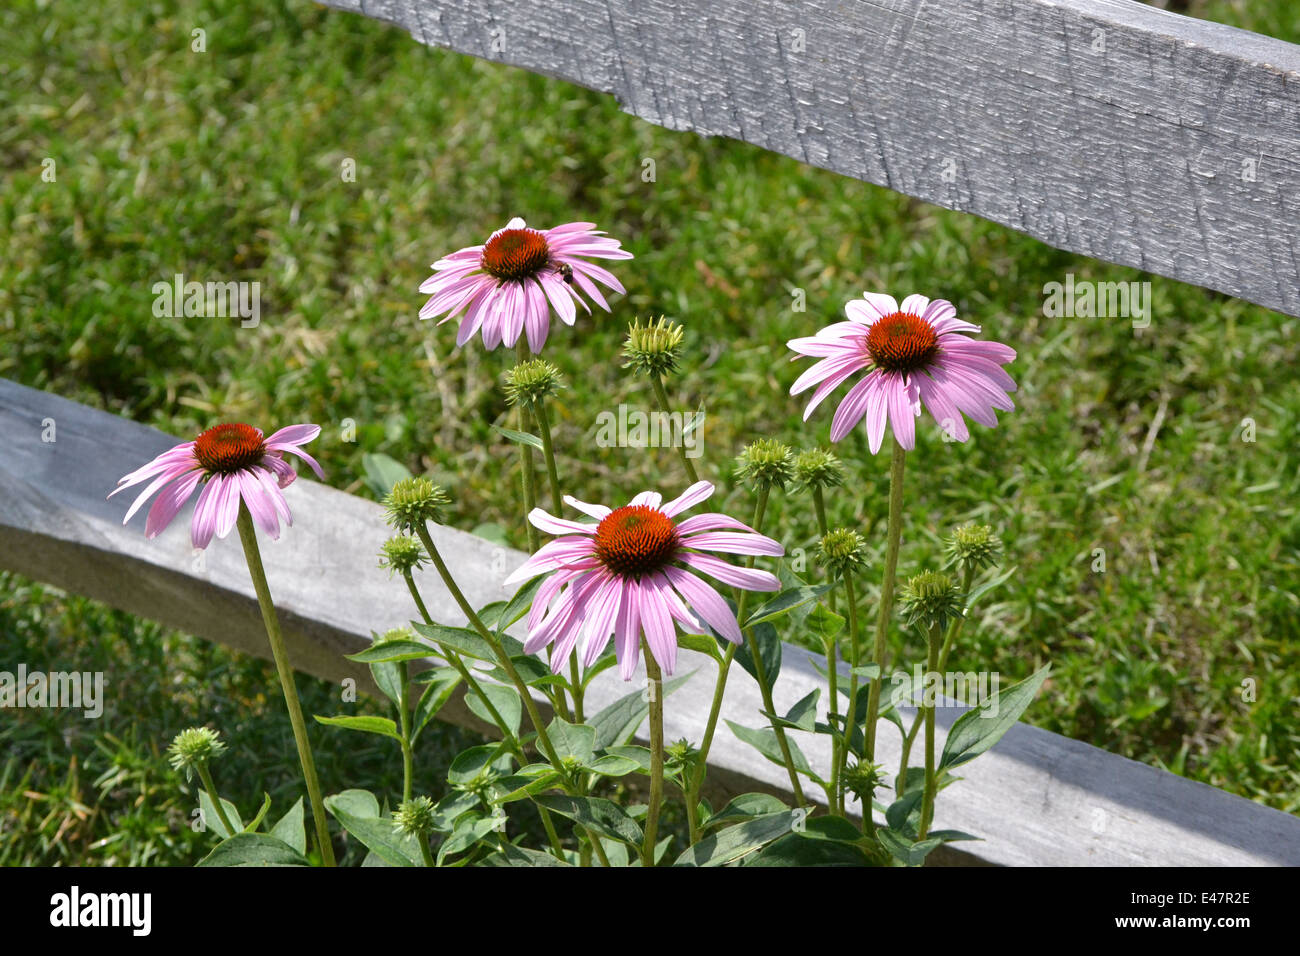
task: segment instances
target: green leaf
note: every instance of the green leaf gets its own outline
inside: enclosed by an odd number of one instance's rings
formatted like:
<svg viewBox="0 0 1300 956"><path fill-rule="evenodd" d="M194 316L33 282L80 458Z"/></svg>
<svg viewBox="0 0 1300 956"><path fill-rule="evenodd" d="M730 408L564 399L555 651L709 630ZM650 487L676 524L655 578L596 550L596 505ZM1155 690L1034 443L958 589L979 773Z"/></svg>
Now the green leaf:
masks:
<svg viewBox="0 0 1300 956"><path fill-rule="evenodd" d="M628 757L613 754L609 754L595 759L587 769L602 776L613 777L621 777L630 773L643 771L643 765L638 761Z"/></svg>
<svg viewBox="0 0 1300 956"><path fill-rule="evenodd" d="M591 668L586 669L581 676L581 684L584 689L588 686L594 677L613 666L617 662L615 653L611 650L606 651Z"/></svg>
<svg viewBox="0 0 1300 956"><path fill-rule="evenodd" d="M530 446L539 450L544 450L544 446L540 438L529 433L520 432L494 425L492 425L492 430L500 434L510 441L518 444L522 444Z"/></svg>
<svg viewBox="0 0 1300 956"><path fill-rule="evenodd" d="M927 838L939 840L944 843L966 841L978 841L982 842L983 838L959 830L951 829L945 830L934 830L929 832Z"/></svg>
<svg viewBox="0 0 1300 956"><path fill-rule="evenodd" d="M512 736L518 736L522 718L522 703L515 688L478 680L477 684L499 713ZM468 691L465 697L466 704L471 711L489 724L495 724L490 711L475 691Z"/></svg>
<svg viewBox="0 0 1300 956"><path fill-rule="evenodd" d="M775 723L785 727L811 732L815 732L817 709L817 705L820 697L821 689L816 688L794 705L784 717L772 714L766 711L760 711Z"/></svg>
<svg viewBox="0 0 1300 956"><path fill-rule="evenodd" d="M270 835L282 841L304 856L307 851L303 800L300 796L293 807L271 828Z"/></svg>
<svg viewBox="0 0 1300 956"><path fill-rule="evenodd" d="M548 575L540 574L527 582L519 589L506 605L500 616L499 621L495 628L499 632L503 632L525 615L531 607L537 592L545 581Z"/></svg>
<svg viewBox="0 0 1300 956"><path fill-rule="evenodd" d="M747 793L733 798L721 811L704 821L703 828L708 829L723 824L737 822L755 817L789 810L785 803L775 796L761 793Z"/></svg>
<svg viewBox="0 0 1300 956"><path fill-rule="evenodd" d="M843 817L826 815L807 818L804 822L802 829L794 829L795 834L805 839L836 842L856 845L864 841L864 835L858 827Z"/></svg>
<svg viewBox="0 0 1300 956"><path fill-rule="evenodd" d="M559 773L549 769L548 772L539 776L531 776L518 774L503 778L494 783L494 795L492 800L493 804L504 804L527 798L561 785L562 779Z"/></svg>
<svg viewBox="0 0 1300 956"><path fill-rule="evenodd" d="M607 799L595 797L576 797L560 795L542 795L534 799L538 805L575 821L600 835L624 842L639 848L643 840L641 828L620 806Z"/></svg>
<svg viewBox="0 0 1300 956"><path fill-rule="evenodd" d="M495 831L504 821L504 817L494 816L474 817L469 816L459 819L452 834L438 848L437 863L440 867L446 858L463 852L470 849L487 835Z"/></svg>
<svg viewBox="0 0 1300 956"><path fill-rule="evenodd" d="M310 866L309 861L298 850L279 839L265 834L251 833L240 833L224 841L196 865L203 867L274 866Z"/></svg>
<svg viewBox="0 0 1300 956"><path fill-rule="evenodd" d="M783 591L763 604L749 616L743 626L746 629L763 622L773 620L814 601L834 588L833 584L803 585Z"/></svg>
<svg viewBox="0 0 1300 956"><path fill-rule="evenodd" d="M396 705L400 705L401 698L408 669L401 663L388 661L370 663L369 667L376 684L386 697ZM425 657L430 653L426 651Z"/></svg>
<svg viewBox="0 0 1300 956"><path fill-rule="evenodd" d="M606 749L606 754L633 761L637 764L641 772L650 773L652 768L652 755L648 748L635 745L625 745L621 746L612 746Z"/></svg>
<svg viewBox="0 0 1300 956"><path fill-rule="evenodd" d="M434 829L439 832L449 833L454 829L456 821L462 816L472 811L480 805L480 800L476 794L460 791L453 791L445 796L435 805L434 820Z"/></svg>
<svg viewBox="0 0 1300 956"><path fill-rule="evenodd" d="M489 644L476 632L467 628L451 627L439 624L427 624L420 622L412 622L412 626L420 634L439 645L446 646L458 654L480 660L496 662L496 656Z"/></svg>
<svg viewBox="0 0 1300 956"><path fill-rule="evenodd" d="M825 646L830 642L835 641L846 625L845 617L831 610L823 604L818 603L809 614L805 622L805 626L809 634L815 637Z"/></svg>
<svg viewBox="0 0 1300 956"><path fill-rule="evenodd" d="M1001 574L973 589L966 601L967 610L972 607L985 595L1011 578L1018 570L1018 566L1012 566Z"/></svg>
<svg viewBox="0 0 1300 956"><path fill-rule="evenodd" d="M568 867L572 865L559 859L553 855L536 850L509 844L502 850L484 859L482 864L492 866L529 867Z"/></svg>
<svg viewBox="0 0 1300 956"><path fill-rule="evenodd" d="M596 750L607 749L631 740L650 712L648 703L642 696L645 692L644 687L626 695L588 719L587 724L596 731ZM693 671L665 682L662 688L665 698L692 676Z"/></svg>
<svg viewBox="0 0 1300 956"><path fill-rule="evenodd" d="M722 655L718 648L718 642L713 636L680 633L678 637L678 646L687 649L708 655L716 662L721 663Z"/></svg>
<svg viewBox="0 0 1300 956"><path fill-rule="evenodd" d="M380 816L378 800L370 792L361 790L348 790L325 798L325 807L349 833L391 866L423 866L423 859L418 844L410 837L404 837L396 831L391 819Z"/></svg>
<svg viewBox="0 0 1300 956"><path fill-rule="evenodd" d="M794 817L794 811L786 809L778 812L770 813L724 829L715 835L707 837L686 850L675 862L673 866L719 866L734 862L776 839L790 832Z"/></svg>
<svg viewBox="0 0 1300 956"><path fill-rule="evenodd" d="M559 759L571 758L584 768L593 762L596 748L596 730L584 724L572 724L556 716L548 728L548 735Z"/></svg>
<svg viewBox="0 0 1300 956"><path fill-rule="evenodd" d="M416 706L411 731L412 742L416 739L422 730L447 702L454 693L461 680L460 674L452 667L433 669L434 676L427 681L428 685L422 694Z"/></svg>
<svg viewBox="0 0 1300 956"><path fill-rule="evenodd" d="M978 707L967 712L955 721L947 737L939 765L940 769L949 769L962 765L988 750L1013 726L1032 701L1050 671L1051 664L1045 666L1026 679L994 695Z"/></svg>
<svg viewBox="0 0 1300 956"><path fill-rule="evenodd" d="M869 866L871 861L860 847L837 841L813 839L807 839L801 835L792 833L777 840L744 861L745 867L788 867Z"/></svg>
<svg viewBox="0 0 1300 956"><path fill-rule="evenodd" d="M915 824L919 822L920 809L924 794L924 787L908 791L901 797L892 803L886 811L886 821L891 829L901 834L915 833L916 828Z"/></svg>
<svg viewBox="0 0 1300 956"><path fill-rule="evenodd" d="M753 640L758 646L765 669L769 687L774 686L781 669L782 651L782 643L774 627L769 623L761 623L754 626L751 632ZM751 641L747 638L745 642L739 646L735 654L735 660L758 682L758 678L751 652Z"/></svg>
<svg viewBox="0 0 1300 956"><path fill-rule="evenodd" d="M347 660L368 664L403 661L428 658L437 653L437 649L416 641L398 639L377 644L351 655L344 655Z"/></svg>
<svg viewBox="0 0 1300 956"><path fill-rule="evenodd" d="M315 714L314 719L320 724L339 727L346 729L377 734L401 741L401 737L397 730L397 725L392 719L373 716L346 716L324 717Z"/></svg>
<svg viewBox="0 0 1300 956"><path fill-rule="evenodd" d="M484 744L467 749L456 756L448 769L447 780L453 786L464 786L470 784L491 768L502 755L502 744Z"/></svg>
<svg viewBox="0 0 1300 956"><path fill-rule="evenodd" d="M877 828L876 833L877 837L894 858L909 866L920 866L931 851L941 844L941 840L932 837L920 842L915 842L906 836L888 828Z"/></svg>
<svg viewBox="0 0 1300 956"><path fill-rule="evenodd" d="M754 729L726 720L733 733L741 740L753 747L769 760L780 766L785 766L775 731L767 728ZM787 737L786 742L790 749L792 761L796 771L804 774L816 782L823 783L812 771L796 741Z"/></svg>
<svg viewBox="0 0 1300 956"><path fill-rule="evenodd" d="M255 832L261 824L267 813L271 805L271 799L270 795L264 792L264 801L261 807L253 819L243 828L242 832L248 833Z"/></svg>
<svg viewBox="0 0 1300 956"><path fill-rule="evenodd" d="M236 806L228 800L221 799L221 804L234 830L230 831L223 826L215 805L206 790L200 789L198 794L200 803L201 815L205 828L211 829L224 839L231 838L243 830L244 824Z"/></svg>
<svg viewBox="0 0 1300 956"><path fill-rule="evenodd" d="M368 486L381 498L386 497L398 481L412 477L412 473L407 467L386 454L380 453L367 453L362 455L362 466Z"/></svg>

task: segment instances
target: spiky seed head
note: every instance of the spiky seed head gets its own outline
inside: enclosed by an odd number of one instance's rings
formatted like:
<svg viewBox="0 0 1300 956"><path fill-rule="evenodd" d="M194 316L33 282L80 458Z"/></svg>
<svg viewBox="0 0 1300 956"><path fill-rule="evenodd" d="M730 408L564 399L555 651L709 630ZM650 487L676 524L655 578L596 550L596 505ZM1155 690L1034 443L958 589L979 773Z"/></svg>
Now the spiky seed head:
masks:
<svg viewBox="0 0 1300 956"><path fill-rule="evenodd" d="M757 488L772 487L784 489L794 476L794 456L789 446L775 439L759 439L746 447L736 459L736 476Z"/></svg>
<svg viewBox="0 0 1300 956"><path fill-rule="evenodd" d="M198 765L205 764L225 751L225 744L220 740L218 732L206 727L193 727L182 731L175 736L168 750L168 759L174 770L184 770L187 780L191 779Z"/></svg>
<svg viewBox="0 0 1300 956"><path fill-rule="evenodd" d="M384 500L389 524L400 531L411 532L429 522L440 523L446 506L451 502L444 489L426 477L413 477L398 480Z"/></svg>
<svg viewBox="0 0 1300 956"><path fill-rule="evenodd" d="M963 601L959 586L952 576L943 571L924 571L908 580L900 592L900 605L904 618L909 625L919 625L927 628L935 626L942 628L952 619L963 614Z"/></svg>
<svg viewBox="0 0 1300 956"><path fill-rule="evenodd" d="M537 358L518 364L506 373L505 391L508 403L512 405L521 404L531 406L542 400L555 394L562 385L562 379L558 369L548 361Z"/></svg>
<svg viewBox="0 0 1300 956"><path fill-rule="evenodd" d="M421 567L425 557L422 545L417 538L406 534L399 534L388 539L381 548L379 566L390 571L390 576L395 573L405 574Z"/></svg>
<svg viewBox="0 0 1300 956"><path fill-rule="evenodd" d="M625 368L632 368L646 375L664 376L676 371L681 355L685 331L682 326L661 316L658 320L641 325L639 319L629 326L628 335L624 346Z"/></svg>

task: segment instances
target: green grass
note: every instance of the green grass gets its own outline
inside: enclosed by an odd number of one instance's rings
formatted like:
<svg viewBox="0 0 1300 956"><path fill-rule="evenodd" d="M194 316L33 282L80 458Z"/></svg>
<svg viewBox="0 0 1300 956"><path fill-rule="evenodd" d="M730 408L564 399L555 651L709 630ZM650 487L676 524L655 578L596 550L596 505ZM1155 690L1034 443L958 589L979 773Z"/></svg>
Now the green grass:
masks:
<svg viewBox="0 0 1300 956"><path fill-rule="evenodd" d="M537 224L590 218L624 241L637 257L617 270L629 290L613 311L554 333L547 351L570 385L557 402L560 466L572 494L602 500L684 480L675 458L594 445L595 416L622 403L649 408L648 390L619 367L622 332L632 317L668 313L688 327L689 361L671 389L683 408L707 408L703 472L720 482L719 506L748 513L729 461L749 439L773 434L801 446L826 440L831 404L804 427L783 342L829 322L862 289L919 290L951 299L963 315L1017 349L1018 410L965 445L945 444L927 423L910 464L903 574L933 560L935 539L964 518L995 524L1020 572L983 607L954 663L1020 676L1051 659L1055 676L1027 717L1036 724L1292 812L1298 807L1300 480L1297 320L1191 287L1054 250L1014 232L738 144L660 130L619 113L611 99L563 83L419 46L401 31L303 3L208 2L70 6L17 3L0 12L0 230L7 253L0 261L0 375L187 436L219 418L324 424L316 448L332 485L363 495L361 454L381 450L449 485L456 498L452 524L501 523L519 545L516 459L489 427L509 414L496 382L508 358L453 346L453 330L415 320L428 263L520 214ZM7 862L190 862L206 844L185 825L192 798L159 757L173 732L196 722L221 727L235 751L217 771L243 806L296 792L289 735L267 666L9 576L0 581L0 663L63 661L108 672L112 708L97 723L9 710L0 724L0 860ZM1042 287L1069 274L1101 281L1151 280L1156 304L1152 328L1137 334L1126 321L1044 317ZM154 318L152 284L180 272L193 279L261 281L262 321ZM867 527L880 550L888 466L856 434L840 446L854 479L830 504L833 522ZM322 772L326 788L393 785L387 753L335 733ZM1300 14L1277 5L1193 4L1192 13L1300 40ZM769 525L789 549L813 546L808 502L777 498ZM456 734L429 735L421 783L436 791ZM332 710L329 688L304 680L307 709ZM193 28L206 29L207 53L190 52ZM1106 549L1106 573L1092 572L1093 549ZM806 290L808 311L791 310L793 289ZM56 161L57 182L40 179L44 158ZM655 159L657 181L641 180L643 158ZM341 162L356 160L356 183L341 180ZM1139 469L1158 408L1164 421ZM1242 419L1255 421L1256 442L1241 441ZM1242 701L1244 679L1256 681L1257 700Z"/></svg>

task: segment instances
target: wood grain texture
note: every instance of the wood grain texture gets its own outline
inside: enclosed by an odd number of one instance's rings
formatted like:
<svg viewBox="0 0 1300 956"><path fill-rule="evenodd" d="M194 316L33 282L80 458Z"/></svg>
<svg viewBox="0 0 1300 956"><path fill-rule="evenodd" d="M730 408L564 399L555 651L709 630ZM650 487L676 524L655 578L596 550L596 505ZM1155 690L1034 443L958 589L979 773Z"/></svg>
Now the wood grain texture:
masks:
<svg viewBox="0 0 1300 956"><path fill-rule="evenodd" d="M532 0L326 0L327 4L400 25L421 42L553 76L614 96L625 111L670 129L729 137L1017 229L1056 247L1210 288L1295 315L1300 313L1296 225L1300 211L1300 47L1218 24L1195 20L1123 0ZM655 156L659 179L673 176L673 156Z"/></svg>
<svg viewBox="0 0 1300 956"><path fill-rule="evenodd" d="M122 526L130 495L104 500L118 478L178 441L154 429L0 379L0 429L5 449L0 461L0 566L260 657L269 656L252 588L236 538L213 542L197 563L188 539L190 505L160 537L145 540L143 512ZM936 862L1026 865L1300 865L1300 819L1021 723L994 750L961 769L964 780L942 795L935 826L965 830L985 838L939 855ZM277 543L263 541L266 569L295 668L334 682L350 676L369 687L366 671L341 656L368 646L370 633L405 623L414 613L404 588L376 567L376 552L387 535L381 507L303 477L285 491L296 521ZM524 556L453 529L437 528L434 535L476 607L507 596L500 583ZM716 807L736 792L783 792L784 773L735 737L721 724L712 754L710 798ZM682 650L678 671L694 676L666 702L666 739L698 739L707 715L714 682L713 664L701 655ZM781 713L824 682L813 666L825 661L788 644L774 698ZM750 727L763 726L760 695L754 682L737 666L731 675L723 716ZM449 595L427 573L420 582L432 615L446 623L463 623ZM589 713L636 688L608 670L591 683ZM812 767L830 763L826 738L797 734ZM898 735L885 732L880 752L886 767L897 766ZM105 676L107 706L128 711L132 702L114 699L112 673ZM463 705L439 715L461 724L477 725ZM940 711L940 728L947 728L960 710ZM42 441L49 420L55 425L55 442Z"/></svg>

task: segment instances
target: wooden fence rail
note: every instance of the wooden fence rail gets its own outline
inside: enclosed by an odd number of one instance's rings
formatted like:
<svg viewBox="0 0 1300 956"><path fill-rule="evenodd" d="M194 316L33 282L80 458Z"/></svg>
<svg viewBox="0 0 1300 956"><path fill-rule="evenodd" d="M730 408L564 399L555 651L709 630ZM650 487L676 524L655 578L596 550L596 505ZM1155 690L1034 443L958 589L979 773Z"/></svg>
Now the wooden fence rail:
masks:
<svg viewBox="0 0 1300 956"><path fill-rule="evenodd" d="M0 379L0 566L254 655L268 656L265 635L240 548L232 537L196 554L189 543L189 508L157 540L144 539L144 511L123 527L127 496L104 500L119 478L178 440L146 426ZM1020 723L988 754L963 769L965 780L946 792L937 809L936 826L973 832L985 839L947 852L936 862L1051 865L1300 864L1300 818ZM285 491L296 521L279 542L263 544L267 574L281 614L292 661L298 669L332 681L350 677L368 687L367 672L342 658L368 645L371 632L403 624L412 616L409 594L375 565L378 548L388 534L380 506L302 477ZM443 552L454 555L457 577L476 607L507 596L500 583L525 557L451 528L437 528L434 536ZM711 753L712 800L751 790L784 793L785 773L731 735L724 723ZM698 737L711 701L714 667L703 655L681 651L681 672L694 674L666 703L668 739ZM813 664L825 661L787 644L775 702L781 712L823 683ZM731 677L723 717L759 727L761 702L755 683L737 667ZM420 583L435 620L464 623L452 600L431 575ZM592 682L589 700L593 712L634 688L607 671ZM828 766L827 738L803 736L801 743L814 766ZM896 734L884 734L880 753L886 766L896 766L900 752ZM129 711L132 701L116 698L110 673L106 677L106 713ZM465 725L478 726L465 707L453 705L439 715ZM939 724L943 732L961 711L941 708ZM0 669L13 670L19 662L0 661Z"/></svg>
<svg viewBox="0 0 1300 956"><path fill-rule="evenodd" d="M736 139L1020 230L1053 246L1217 290L1300 316L1296 222L1300 220L1300 46L1124 0L359 0L324 0L329 5L400 25L421 42L561 78L615 96L624 110L659 126ZM658 177L671 176L671 157L658 157Z"/></svg>

